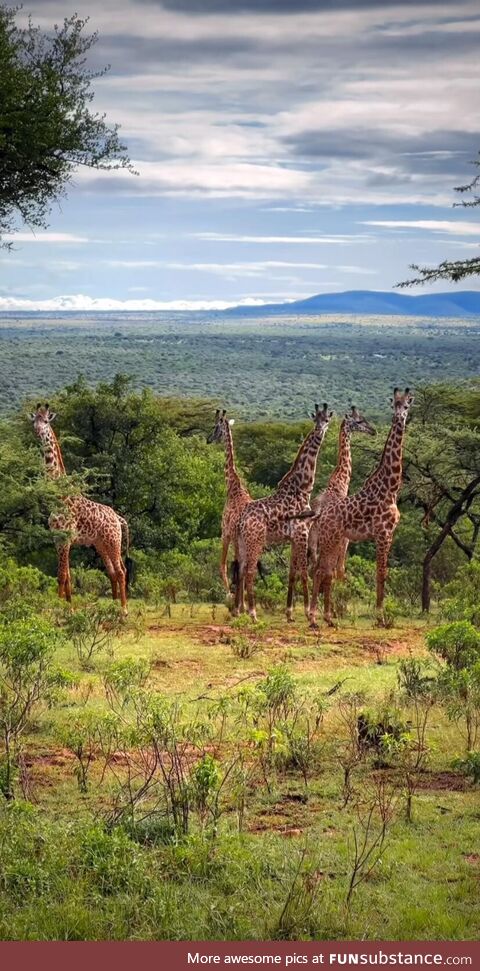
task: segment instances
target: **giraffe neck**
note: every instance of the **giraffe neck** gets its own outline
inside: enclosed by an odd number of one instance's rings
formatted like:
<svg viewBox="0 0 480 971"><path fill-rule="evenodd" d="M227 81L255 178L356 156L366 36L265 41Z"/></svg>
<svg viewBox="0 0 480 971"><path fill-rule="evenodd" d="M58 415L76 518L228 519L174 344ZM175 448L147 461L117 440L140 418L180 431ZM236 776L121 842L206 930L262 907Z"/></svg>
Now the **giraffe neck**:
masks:
<svg viewBox="0 0 480 971"><path fill-rule="evenodd" d="M366 481L360 493L364 496L391 498L395 502L402 483L402 457L406 418L394 416L391 428L385 444L381 460L377 468Z"/></svg>
<svg viewBox="0 0 480 971"><path fill-rule="evenodd" d="M336 467L330 477L326 488L326 492L345 497L348 493L352 472L351 445L351 436L345 420L341 423L339 438L339 447Z"/></svg>
<svg viewBox="0 0 480 971"><path fill-rule="evenodd" d="M275 496L279 498L289 494L292 498L305 497L308 504L315 480L317 459L320 448L326 433L327 427L323 426L312 430L304 441L290 469L279 483Z"/></svg>
<svg viewBox="0 0 480 971"><path fill-rule="evenodd" d="M67 474L66 472L59 443L53 430L49 424L37 433L41 441L47 475L51 478L57 479Z"/></svg>
<svg viewBox="0 0 480 971"><path fill-rule="evenodd" d="M235 465L233 438L230 425L228 423L225 428L225 436L224 440L225 446L225 467L224 467L226 487L228 496L231 496L243 490L241 480Z"/></svg>

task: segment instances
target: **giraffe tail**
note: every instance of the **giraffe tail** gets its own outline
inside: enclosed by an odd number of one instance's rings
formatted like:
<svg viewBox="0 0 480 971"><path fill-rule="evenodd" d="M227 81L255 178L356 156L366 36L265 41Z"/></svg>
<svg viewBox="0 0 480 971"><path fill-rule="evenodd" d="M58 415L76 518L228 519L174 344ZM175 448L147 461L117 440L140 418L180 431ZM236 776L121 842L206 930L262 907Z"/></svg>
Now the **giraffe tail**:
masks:
<svg viewBox="0 0 480 971"><path fill-rule="evenodd" d="M233 588L236 589L238 583L239 577L239 563L238 559L234 559L231 564L231 583Z"/></svg>
<svg viewBox="0 0 480 971"><path fill-rule="evenodd" d="M266 585L266 581L267 571L263 564L262 563L260 559L257 563L257 569L259 576L265 585Z"/></svg>
<svg viewBox="0 0 480 971"><path fill-rule="evenodd" d="M126 579L126 588L128 592L133 572L133 559L129 556L130 536L128 523L122 516L118 516L122 532L122 544L125 540L125 557Z"/></svg>
<svg viewBox="0 0 480 971"><path fill-rule="evenodd" d="M239 561L236 559L232 561L231 568L231 582L233 587L236 588L239 578L239 572L240 568ZM257 563L257 567L258 573L260 577L264 584L266 584L266 580L267 572L264 566L260 560Z"/></svg>

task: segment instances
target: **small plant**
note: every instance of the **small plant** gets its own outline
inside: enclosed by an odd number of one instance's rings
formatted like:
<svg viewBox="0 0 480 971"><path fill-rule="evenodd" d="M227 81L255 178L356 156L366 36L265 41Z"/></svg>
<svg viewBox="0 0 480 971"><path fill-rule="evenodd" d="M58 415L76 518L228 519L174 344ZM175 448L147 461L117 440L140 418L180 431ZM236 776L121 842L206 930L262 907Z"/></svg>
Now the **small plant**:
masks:
<svg viewBox="0 0 480 971"><path fill-rule="evenodd" d="M339 718L345 730L345 734L337 746L337 758L343 772L343 799L342 810L346 807L353 795L352 775L355 769L365 757L365 749L359 731L359 719L361 719L364 696L359 693L348 693L340 698L338 704L338 712Z"/></svg>
<svg viewBox="0 0 480 971"><path fill-rule="evenodd" d="M440 657L452 668L458 671L472 666L480 660L480 634L469 620L459 620L439 627L428 633L426 638L428 647L430 651Z"/></svg>
<svg viewBox="0 0 480 971"><path fill-rule="evenodd" d="M310 918L319 894L321 877L319 870L307 861L307 851L305 847L301 853L290 885L287 892L284 904L277 921L268 934L274 940L300 940L309 930Z"/></svg>
<svg viewBox="0 0 480 971"><path fill-rule="evenodd" d="M0 625L0 738L2 745L0 784L4 797L10 801L14 796L14 778L19 762L21 737L31 722L33 714L42 706L52 703L57 688L65 682L61 673L52 669L55 650L63 640L58 631L45 620L30 617Z"/></svg>
<svg viewBox="0 0 480 971"><path fill-rule="evenodd" d="M438 681L439 693L446 707L447 714L450 720L454 722L464 739L466 751L469 752L475 749L480 733L480 662L473 667L457 670L447 669L441 672Z"/></svg>
<svg viewBox="0 0 480 971"><path fill-rule="evenodd" d="M454 768L458 769L463 774L472 781L473 785L480 785L480 751L471 751L462 759L456 759L453 764Z"/></svg>
<svg viewBox="0 0 480 971"><path fill-rule="evenodd" d="M242 635L241 634L233 637L230 641L230 647L235 657L243 660L250 659L262 649L262 643L256 638L250 638L246 635Z"/></svg>
<svg viewBox="0 0 480 971"><path fill-rule="evenodd" d="M383 626L388 629L392 628L398 625L398 622L401 616L402 611L401 606L396 598L390 596L385 599L383 610Z"/></svg>
<svg viewBox="0 0 480 971"><path fill-rule="evenodd" d="M390 784L381 776L376 776L373 782L373 790L368 801L364 803L356 803L356 814L357 820L352 832L353 850L351 868L346 897L347 910L351 903L352 897L357 887L367 879L381 860L389 828L395 816L397 792L395 787Z"/></svg>
<svg viewBox="0 0 480 971"><path fill-rule="evenodd" d="M119 606L113 603L105 604L96 602L74 612L65 614L64 629L67 637L73 644L81 669L89 671L94 667L94 660L101 652L111 652L113 641L120 633L123 627L123 619Z"/></svg>

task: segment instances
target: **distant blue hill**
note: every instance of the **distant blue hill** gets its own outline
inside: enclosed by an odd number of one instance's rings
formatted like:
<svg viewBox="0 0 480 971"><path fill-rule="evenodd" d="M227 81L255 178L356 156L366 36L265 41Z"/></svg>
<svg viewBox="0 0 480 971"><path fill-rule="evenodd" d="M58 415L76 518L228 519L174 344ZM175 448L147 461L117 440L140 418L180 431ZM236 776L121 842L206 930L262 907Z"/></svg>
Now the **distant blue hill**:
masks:
<svg viewBox="0 0 480 971"><path fill-rule="evenodd" d="M284 314L292 315L303 314L341 314L396 315L434 317L463 317L473 315L480 315L480 291L453 291L442 293L408 295L400 292L357 290L326 294L318 294L308 298L288 303L270 304L261 306L233 308L227 312L235 315L262 316Z"/></svg>

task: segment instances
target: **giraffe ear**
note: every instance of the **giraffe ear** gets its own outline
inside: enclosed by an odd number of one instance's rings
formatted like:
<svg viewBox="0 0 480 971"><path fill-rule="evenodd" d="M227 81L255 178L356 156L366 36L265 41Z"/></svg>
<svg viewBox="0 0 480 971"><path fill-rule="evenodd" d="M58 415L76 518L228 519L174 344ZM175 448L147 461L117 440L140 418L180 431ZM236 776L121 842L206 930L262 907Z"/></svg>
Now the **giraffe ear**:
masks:
<svg viewBox="0 0 480 971"><path fill-rule="evenodd" d="M54 421L57 415L54 412L50 412L48 416L48 418L49 422L50 422Z"/></svg>
<svg viewBox="0 0 480 971"><path fill-rule="evenodd" d="M228 420L228 424L231 426L233 426L235 422L235 419L232 418Z"/></svg>

